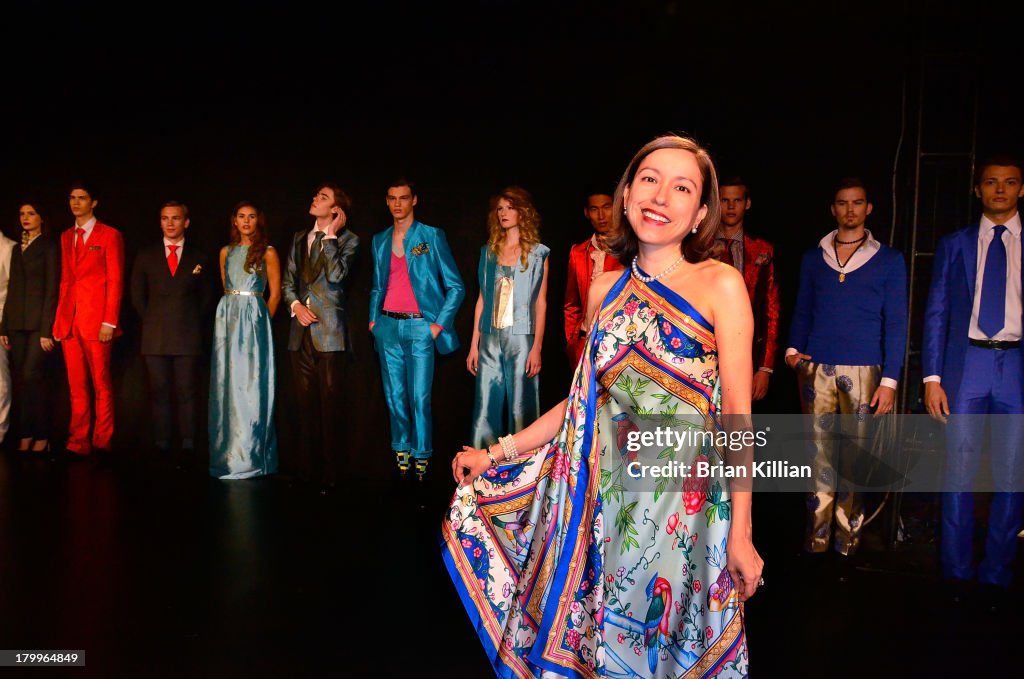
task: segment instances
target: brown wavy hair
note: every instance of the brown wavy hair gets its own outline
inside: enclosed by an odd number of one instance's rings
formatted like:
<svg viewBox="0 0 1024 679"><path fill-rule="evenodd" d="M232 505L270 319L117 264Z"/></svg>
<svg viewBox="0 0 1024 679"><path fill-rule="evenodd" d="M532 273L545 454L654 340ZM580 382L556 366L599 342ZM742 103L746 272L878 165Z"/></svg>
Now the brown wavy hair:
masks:
<svg viewBox="0 0 1024 679"><path fill-rule="evenodd" d="M496 195L491 198L488 219L489 236L488 247L495 254L496 260L500 258L506 235L505 230L501 226L497 216L497 208L500 200L505 198L519 213L519 239L521 250L520 259L523 271L527 270L528 255L534 247L540 244L539 231L541 219L533 203L532 195L525 189L517 186L510 186L503 189Z"/></svg>
<svg viewBox="0 0 1024 679"><path fill-rule="evenodd" d="M638 240L624 213L624 190L631 185L642 161L653 152L664 149L676 149L694 153L701 173L702 185L700 204L708 210L697 226L697 232L687 234L681 244L681 251L687 262L698 263L708 258L715 244L716 234L719 225L721 210L717 175L709 152L692 138L673 135L664 135L656 138L641 148L629 163L616 188L614 199L612 235L605 241L612 252L627 267L638 252Z"/></svg>
<svg viewBox="0 0 1024 679"><path fill-rule="evenodd" d="M252 241L244 264L244 270L251 273L259 270L263 262L263 258L269 244L266 224L264 214L256 205L249 201L241 201L232 209L230 221L231 226L230 235L232 245L240 245L242 236L235 225L235 217L242 208L249 207L257 212L257 228L252 237Z"/></svg>

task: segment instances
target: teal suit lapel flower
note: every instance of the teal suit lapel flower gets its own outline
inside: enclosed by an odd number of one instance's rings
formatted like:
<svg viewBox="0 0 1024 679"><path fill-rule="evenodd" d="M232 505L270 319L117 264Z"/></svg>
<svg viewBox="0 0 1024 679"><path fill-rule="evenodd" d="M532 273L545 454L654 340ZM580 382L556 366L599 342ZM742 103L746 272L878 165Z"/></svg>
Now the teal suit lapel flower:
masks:
<svg viewBox="0 0 1024 679"><path fill-rule="evenodd" d="M413 255L420 256L429 253L430 249L427 242L423 242L413 247L411 251Z"/></svg>

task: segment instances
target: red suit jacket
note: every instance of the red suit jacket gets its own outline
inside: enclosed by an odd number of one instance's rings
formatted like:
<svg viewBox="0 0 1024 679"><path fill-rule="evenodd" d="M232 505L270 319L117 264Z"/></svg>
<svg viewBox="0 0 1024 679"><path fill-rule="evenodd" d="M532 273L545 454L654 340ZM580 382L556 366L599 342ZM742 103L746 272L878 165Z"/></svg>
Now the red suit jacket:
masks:
<svg viewBox="0 0 1024 679"><path fill-rule="evenodd" d="M773 370L778 343L779 307L779 294L774 272L774 249L772 244L768 241L743 234L743 275L752 306L754 322L753 351L753 364L755 371L762 366Z"/></svg>
<svg viewBox="0 0 1024 679"><path fill-rule="evenodd" d="M84 245L85 250L76 256L74 248L75 229L71 228L61 233L62 269L58 304L52 335L59 340L70 337L73 329L86 340L98 340L101 324L106 323L116 326L115 337L122 333L119 322L119 313L123 290L124 250L122 237L119 231L97 221Z"/></svg>
<svg viewBox="0 0 1024 679"><path fill-rule="evenodd" d="M592 238L584 242L573 246L570 251L564 310L566 342L566 353L574 369L578 363L583 349L584 339L579 337L580 327L584 319L586 303L593 272L593 260L590 255L593 249ZM613 256L606 253L604 263L604 272L621 270L624 266Z"/></svg>

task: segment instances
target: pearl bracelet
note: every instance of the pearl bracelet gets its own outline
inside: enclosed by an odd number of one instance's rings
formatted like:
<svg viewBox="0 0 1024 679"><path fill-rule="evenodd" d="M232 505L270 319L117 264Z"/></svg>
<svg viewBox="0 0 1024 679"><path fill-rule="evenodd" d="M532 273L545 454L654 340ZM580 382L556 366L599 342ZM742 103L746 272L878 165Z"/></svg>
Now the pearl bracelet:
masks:
<svg viewBox="0 0 1024 679"><path fill-rule="evenodd" d="M517 457L518 453L514 439L512 435L507 435L503 437L499 437L498 441L504 451L505 461L507 462L511 461Z"/></svg>

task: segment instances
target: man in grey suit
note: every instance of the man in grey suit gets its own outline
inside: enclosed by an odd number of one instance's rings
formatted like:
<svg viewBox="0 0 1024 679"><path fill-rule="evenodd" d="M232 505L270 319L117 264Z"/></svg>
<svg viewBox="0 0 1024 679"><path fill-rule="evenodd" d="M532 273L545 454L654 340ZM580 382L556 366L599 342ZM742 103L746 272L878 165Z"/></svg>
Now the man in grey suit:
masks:
<svg viewBox="0 0 1024 679"><path fill-rule="evenodd" d="M346 288L360 239L345 227L352 200L341 187L332 183L323 183L317 189L308 213L316 219L312 228L297 232L293 238L282 283L283 296L292 316L288 347L290 354L298 401L300 430L296 469L300 481L317 483L323 495L332 493L337 484L336 450L343 438L340 425L343 419L341 371L343 362L351 349L346 306Z"/></svg>

